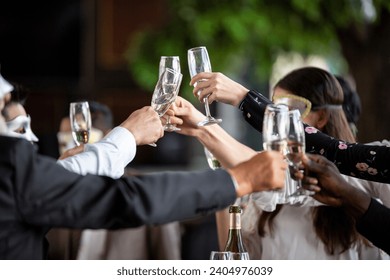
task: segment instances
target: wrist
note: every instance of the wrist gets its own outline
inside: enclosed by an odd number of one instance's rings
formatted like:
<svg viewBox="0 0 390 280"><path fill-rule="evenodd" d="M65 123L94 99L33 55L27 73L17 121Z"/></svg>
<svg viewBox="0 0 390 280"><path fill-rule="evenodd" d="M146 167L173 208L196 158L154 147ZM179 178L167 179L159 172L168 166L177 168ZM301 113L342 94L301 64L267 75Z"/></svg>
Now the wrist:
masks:
<svg viewBox="0 0 390 280"><path fill-rule="evenodd" d="M233 101L231 105L235 107L239 107L241 103L242 103L246 96L249 92L250 91L246 88L242 86L241 86L237 92L236 97Z"/></svg>
<svg viewBox="0 0 390 280"><path fill-rule="evenodd" d="M348 210L353 217L358 218L364 214L367 210L370 204L371 200L371 196L364 192L351 186L346 187L348 188L344 188L345 191L340 195L343 199L344 205Z"/></svg>
<svg viewBox="0 0 390 280"><path fill-rule="evenodd" d="M237 172L233 169L229 169L227 170L231 177L233 184L235 188L236 194L237 197L241 197L250 193L251 193L251 188L250 186L244 178Z"/></svg>

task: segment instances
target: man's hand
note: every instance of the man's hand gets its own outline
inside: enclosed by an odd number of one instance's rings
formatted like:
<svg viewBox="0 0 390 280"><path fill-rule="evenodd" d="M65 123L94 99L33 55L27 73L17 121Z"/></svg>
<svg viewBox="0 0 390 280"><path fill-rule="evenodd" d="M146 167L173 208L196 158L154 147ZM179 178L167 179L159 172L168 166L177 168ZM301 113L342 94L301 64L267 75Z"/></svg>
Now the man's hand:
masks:
<svg viewBox="0 0 390 280"><path fill-rule="evenodd" d="M72 148L67 150L60 156L58 160L62 160L66 158L70 157L83 152L84 150L84 146L82 143L80 146L76 146Z"/></svg>
<svg viewBox="0 0 390 280"><path fill-rule="evenodd" d="M154 143L160 138L164 135L164 130L160 119L157 113L150 106L147 106L135 111L119 126L121 126L127 129L132 133L135 138L137 145L143 145L147 144Z"/></svg>
<svg viewBox="0 0 390 280"><path fill-rule="evenodd" d="M315 155L307 154L303 159L303 165L305 166L307 175L304 176L302 182L305 189L315 191L313 198L325 204L333 206L347 206L355 215L359 215L365 212L369 205L371 200L369 195L351 185L344 179L335 165L324 157L319 155ZM298 172L295 175L301 178L303 175Z"/></svg>
<svg viewBox="0 0 390 280"><path fill-rule="evenodd" d="M238 185L236 191L238 196L242 196L254 192L283 188L285 184L285 176L287 168L287 164L281 153L274 151L267 151L263 152L260 152L249 160L239 164L227 171L235 178Z"/></svg>
<svg viewBox="0 0 390 280"><path fill-rule="evenodd" d="M249 90L240 84L232 80L223 74L221 73L206 72L202 72L194 76L191 80L190 85L197 84L193 90L194 95L202 102L205 97L209 96L208 99L209 103L212 103L213 101L217 101L237 107L247 94Z"/></svg>

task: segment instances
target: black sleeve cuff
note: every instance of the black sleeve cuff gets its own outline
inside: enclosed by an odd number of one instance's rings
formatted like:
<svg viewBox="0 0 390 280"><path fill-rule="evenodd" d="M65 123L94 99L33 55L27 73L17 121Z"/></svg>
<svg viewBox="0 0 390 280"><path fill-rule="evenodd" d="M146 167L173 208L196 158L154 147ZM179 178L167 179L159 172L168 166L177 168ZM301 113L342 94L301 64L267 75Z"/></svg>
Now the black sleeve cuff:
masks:
<svg viewBox="0 0 390 280"><path fill-rule="evenodd" d="M260 132L262 132L263 119L266 106L272 103L270 100L258 92L253 90L250 90L244 99L240 102L239 108L243 113L245 120L254 128Z"/></svg>

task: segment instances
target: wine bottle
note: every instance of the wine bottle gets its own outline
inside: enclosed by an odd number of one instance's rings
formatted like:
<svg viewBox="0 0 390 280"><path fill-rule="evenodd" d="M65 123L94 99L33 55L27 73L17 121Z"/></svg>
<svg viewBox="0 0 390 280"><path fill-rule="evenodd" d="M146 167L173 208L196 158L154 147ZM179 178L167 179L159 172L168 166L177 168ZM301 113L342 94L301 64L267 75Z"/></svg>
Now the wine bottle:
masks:
<svg viewBox="0 0 390 280"><path fill-rule="evenodd" d="M241 216L242 210L240 206L236 205L229 206L230 222L228 235L228 239L225 246L224 251L229 251L233 253L246 253L247 255L247 251L243 243L241 231Z"/></svg>

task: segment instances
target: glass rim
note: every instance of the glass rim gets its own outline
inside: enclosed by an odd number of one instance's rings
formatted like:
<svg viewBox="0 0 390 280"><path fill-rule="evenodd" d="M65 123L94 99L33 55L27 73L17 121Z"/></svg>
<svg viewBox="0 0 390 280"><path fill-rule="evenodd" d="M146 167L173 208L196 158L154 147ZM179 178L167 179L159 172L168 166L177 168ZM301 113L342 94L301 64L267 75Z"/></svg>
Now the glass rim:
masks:
<svg viewBox="0 0 390 280"><path fill-rule="evenodd" d="M180 57L176 55L174 56L163 56L159 57L162 59L163 58L176 58L180 59Z"/></svg>
<svg viewBox="0 0 390 280"><path fill-rule="evenodd" d="M68 103L71 105L80 104L87 104L89 107L89 102L87 101L77 101L76 102L72 102Z"/></svg>
<svg viewBox="0 0 390 280"><path fill-rule="evenodd" d="M206 46L197 46L199 47L194 47L187 50L190 51L194 51L200 49L206 49L207 50Z"/></svg>

